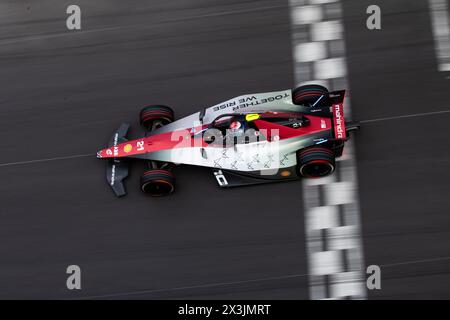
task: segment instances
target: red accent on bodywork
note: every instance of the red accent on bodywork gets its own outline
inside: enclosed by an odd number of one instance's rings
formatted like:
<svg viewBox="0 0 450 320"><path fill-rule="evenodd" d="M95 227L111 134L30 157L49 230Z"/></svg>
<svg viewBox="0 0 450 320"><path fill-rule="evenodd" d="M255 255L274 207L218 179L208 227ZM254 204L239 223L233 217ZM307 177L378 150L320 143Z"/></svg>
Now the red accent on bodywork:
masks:
<svg viewBox="0 0 450 320"><path fill-rule="evenodd" d="M335 104L332 106L333 114L334 131L336 139L340 139L345 140L346 138L346 132L344 114L343 107L343 103L339 103L341 104Z"/></svg>
<svg viewBox="0 0 450 320"><path fill-rule="evenodd" d="M268 111L260 114L262 120L269 118L294 118L302 116L303 114L299 112L284 112L272 111Z"/></svg>
<svg viewBox="0 0 450 320"><path fill-rule="evenodd" d="M164 150L178 148L205 147L209 146L203 141L201 133L195 138L192 137L191 128L188 129L178 130L154 135L121 143L106 149L99 151L98 156L100 158L115 158L126 157L148 153ZM207 126L199 126L194 128L195 132L201 131L203 129L207 128ZM124 151L129 149L129 152Z"/></svg>
<svg viewBox="0 0 450 320"><path fill-rule="evenodd" d="M191 128L163 133L124 142L102 150L97 153L99 158L114 158L127 157L177 148L207 147L211 147L211 145L206 144L202 138L202 134L198 134L193 138ZM313 134L320 132L327 131L332 129L332 124L331 119L323 117L307 115L306 117L311 121L308 126L295 129L260 119L253 121L264 136L271 142L276 135L279 140ZM209 127L206 125L194 127L194 132L199 132ZM291 113L272 113L271 115L265 114L268 118L276 116L287 115Z"/></svg>
<svg viewBox="0 0 450 320"><path fill-rule="evenodd" d="M266 137L270 141L272 141L274 136L278 136L280 140L301 136L313 134L320 132L326 131L331 129L331 119L315 116L305 116L310 120L310 124L305 127L296 128L292 128L281 125L267 121L263 120L255 120L254 122L258 128Z"/></svg>

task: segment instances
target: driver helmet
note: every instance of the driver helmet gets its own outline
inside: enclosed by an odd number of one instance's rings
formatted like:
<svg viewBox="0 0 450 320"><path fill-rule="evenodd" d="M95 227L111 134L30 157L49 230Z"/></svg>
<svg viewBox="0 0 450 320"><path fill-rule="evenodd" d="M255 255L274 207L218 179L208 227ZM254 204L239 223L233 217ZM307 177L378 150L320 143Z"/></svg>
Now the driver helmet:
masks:
<svg viewBox="0 0 450 320"><path fill-rule="evenodd" d="M231 121L230 128L233 131L238 131L242 126L242 124L238 121L233 121L232 123Z"/></svg>

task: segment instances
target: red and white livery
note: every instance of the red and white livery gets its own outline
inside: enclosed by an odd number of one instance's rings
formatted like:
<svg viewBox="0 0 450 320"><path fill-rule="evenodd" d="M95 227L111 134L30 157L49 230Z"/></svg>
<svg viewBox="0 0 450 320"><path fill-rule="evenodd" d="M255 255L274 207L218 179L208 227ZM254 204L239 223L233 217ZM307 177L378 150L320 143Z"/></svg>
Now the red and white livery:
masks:
<svg viewBox="0 0 450 320"><path fill-rule="evenodd" d="M175 190L174 166L180 164L202 166L211 168L219 186L226 187L294 180L301 178L317 178L331 174L335 168L335 158L342 155L344 144L348 137L348 132L359 127L357 123L347 123L344 118L344 110L343 106L345 90L331 92L319 85L305 85L292 90L243 95L205 109L184 118L175 121L173 109L162 105L152 105L144 107L140 114L140 123L145 129L145 134L138 139L128 140L126 136L129 126L123 123L112 137L107 148L100 150L96 157L108 160L107 171L107 180L117 196L126 195L123 181L128 175L128 161L132 158L146 160L150 168L141 176L141 190L154 196L168 195Z"/></svg>

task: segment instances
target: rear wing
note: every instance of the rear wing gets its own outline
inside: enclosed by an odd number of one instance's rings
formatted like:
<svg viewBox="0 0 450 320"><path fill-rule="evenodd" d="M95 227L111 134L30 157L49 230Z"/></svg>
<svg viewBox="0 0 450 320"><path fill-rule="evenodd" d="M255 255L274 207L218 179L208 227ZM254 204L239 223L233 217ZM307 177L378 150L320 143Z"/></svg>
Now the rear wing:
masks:
<svg viewBox="0 0 450 320"><path fill-rule="evenodd" d="M328 97L331 104L333 123L334 133L335 139L340 140L348 140L348 133L352 131L360 129L360 124L357 122L346 122L344 116L344 104L345 90L330 92Z"/></svg>
<svg viewBox="0 0 450 320"><path fill-rule="evenodd" d="M333 121L334 133L335 139L344 140L346 140L347 137L346 128L344 116L343 103L339 103L337 104L333 104L332 107L333 117Z"/></svg>
<svg viewBox="0 0 450 320"><path fill-rule="evenodd" d="M121 158L112 158L107 161L106 174L106 178L108 183L111 187L116 196L119 197L126 195L126 191L124 186L123 181L129 174L129 165L127 159ZM124 123L115 131L108 144L109 148L113 148L114 152L118 144L127 141L126 136L129 129L129 124Z"/></svg>

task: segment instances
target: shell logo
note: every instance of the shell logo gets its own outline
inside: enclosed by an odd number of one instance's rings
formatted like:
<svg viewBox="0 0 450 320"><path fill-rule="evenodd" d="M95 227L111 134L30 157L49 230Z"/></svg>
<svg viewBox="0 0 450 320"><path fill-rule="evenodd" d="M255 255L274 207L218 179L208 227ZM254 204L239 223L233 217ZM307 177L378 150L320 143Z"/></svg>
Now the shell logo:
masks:
<svg viewBox="0 0 450 320"><path fill-rule="evenodd" d="M132 149L132 145L130 144L126 144L128 145L125 145L123 149L125 153L129 153Z"/></svg>
<svg viewBox="0 0 450 320"><path fill-rule="evenodd" d="M291 174L291 172L287 170L282 171L280 174L282 177L289 177Z"/></svg>

